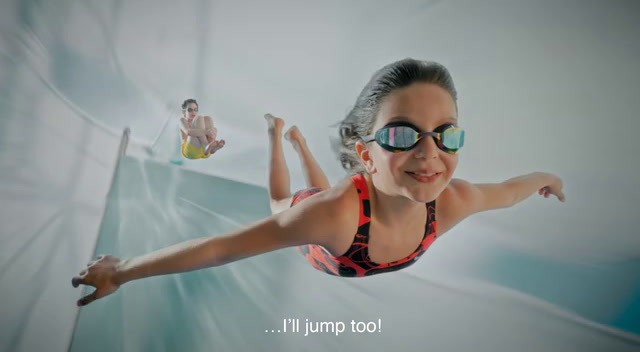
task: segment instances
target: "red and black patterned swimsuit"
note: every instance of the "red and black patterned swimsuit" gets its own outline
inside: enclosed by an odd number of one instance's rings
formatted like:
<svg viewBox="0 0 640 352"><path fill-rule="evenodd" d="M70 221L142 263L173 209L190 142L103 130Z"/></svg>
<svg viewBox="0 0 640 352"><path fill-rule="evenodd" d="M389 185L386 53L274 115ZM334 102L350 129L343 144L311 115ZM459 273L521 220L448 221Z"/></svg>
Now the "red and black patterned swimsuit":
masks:
<svg viewBox="0 0 640 352"><path fill-rule="evenodd" d="M363 175L358 174L351 177L356 187L361 203L358 229L351 246L343 255L335 257L323 247L319 245L311 244L297 247L314 267L329 274L346 277L359 277L394 271L410 266L424 253L435 240L437 235L437 225L435 215L435 200L426 204L427 208L427 216L425 228L425 234L422 241L415 251L406 257L396 261L381 264L371 261L368 253L369 231L371 219L371 213L369 195L367 183ZM293 198L292 206L305 199L321 191L321 188L311 188L296 192Z"/></svg>

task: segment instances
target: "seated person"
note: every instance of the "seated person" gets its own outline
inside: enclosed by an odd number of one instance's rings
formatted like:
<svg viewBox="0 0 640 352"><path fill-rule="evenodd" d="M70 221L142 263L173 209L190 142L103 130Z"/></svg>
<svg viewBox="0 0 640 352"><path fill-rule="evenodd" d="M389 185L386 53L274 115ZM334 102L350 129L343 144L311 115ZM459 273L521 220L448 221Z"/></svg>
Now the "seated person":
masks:
<svg viewBox="0 0 640 352"><path fill-rule="evenodd" d="M182 152L183 156L189 159L194 159L207 158L225 145L225 140L216 140L217 131L210 116L201 116L197 115L198 109L198 104L195 99L188 99L183 102L182 107L184 117L180 119L181 124L182 146Z"/></svg>

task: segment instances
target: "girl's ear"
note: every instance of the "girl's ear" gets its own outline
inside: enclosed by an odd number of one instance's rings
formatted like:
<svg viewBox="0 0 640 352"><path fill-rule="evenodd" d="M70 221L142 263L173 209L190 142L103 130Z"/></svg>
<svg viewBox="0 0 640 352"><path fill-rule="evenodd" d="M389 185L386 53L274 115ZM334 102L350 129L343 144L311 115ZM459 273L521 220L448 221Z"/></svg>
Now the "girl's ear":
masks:
<svg viewBox="0 0 640 352"><path fill-rule="evenodd" d="M373 174L377 171L374 165L371 155L370 151L367 147L362 141L358 141L355 145L357 154L360 158L363 165L365 166L366 170L369 174Z"/></svg>

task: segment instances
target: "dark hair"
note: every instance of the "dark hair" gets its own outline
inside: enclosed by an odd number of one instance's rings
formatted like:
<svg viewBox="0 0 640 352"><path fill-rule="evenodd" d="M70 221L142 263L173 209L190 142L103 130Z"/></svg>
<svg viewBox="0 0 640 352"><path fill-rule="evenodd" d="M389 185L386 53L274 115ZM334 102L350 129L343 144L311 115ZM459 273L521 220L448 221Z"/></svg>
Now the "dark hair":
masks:
<svg viewBox="0 0 640 352"><path fill-rule="evenodd" d="M452 79L447 69L439 63L407 58L382 67L374 74L357 98L355 105L343 121L339 123L339 140L334 142L334 148L338 152L341 165L351 174L366 172L355 149L355 144L371 133L381 104L384 98L397 89L403 88L417 82L424 83L432 83L448 91L456 103L457 93Z"/></svg>
<svg viewBox="0 0 640 352"><path fill-rule="evenodd" d="M197 105L199 108L199 105L195 99L186 99L182 104L182 110L188 109L187 108L188 104L193 103Z"/></svg>

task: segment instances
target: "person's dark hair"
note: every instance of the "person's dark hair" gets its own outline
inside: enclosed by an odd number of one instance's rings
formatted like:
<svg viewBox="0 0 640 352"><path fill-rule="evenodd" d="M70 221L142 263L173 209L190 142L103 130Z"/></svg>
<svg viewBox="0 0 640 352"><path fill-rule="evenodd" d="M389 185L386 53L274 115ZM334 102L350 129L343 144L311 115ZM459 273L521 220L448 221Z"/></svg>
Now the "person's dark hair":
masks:
<svg viewBox="0 0 640 352"><path fill-rule="evenodd" d="M188 104L193 103L197 105L199 108L199 105L195 99L186 99L182 104L182 110L188 109L187 108Z"/></svg>
<svg viewBox="0 0 640 352"><path fill-rule="evenodd" d="M457 93L451 76L446 68L440 64L435 62L418 60L407 58L385 66L375 73L359 95L353 108L346 117L339 125L339 140L334 142L334 148L338 152L340 161L344 169L348 171L351 175L366 172L356 151L355 144L371 133L381 104L384 98L397 89L403 88L417 82L424 83L432 83L437 85L449 92L456 103Z"/></svg>

